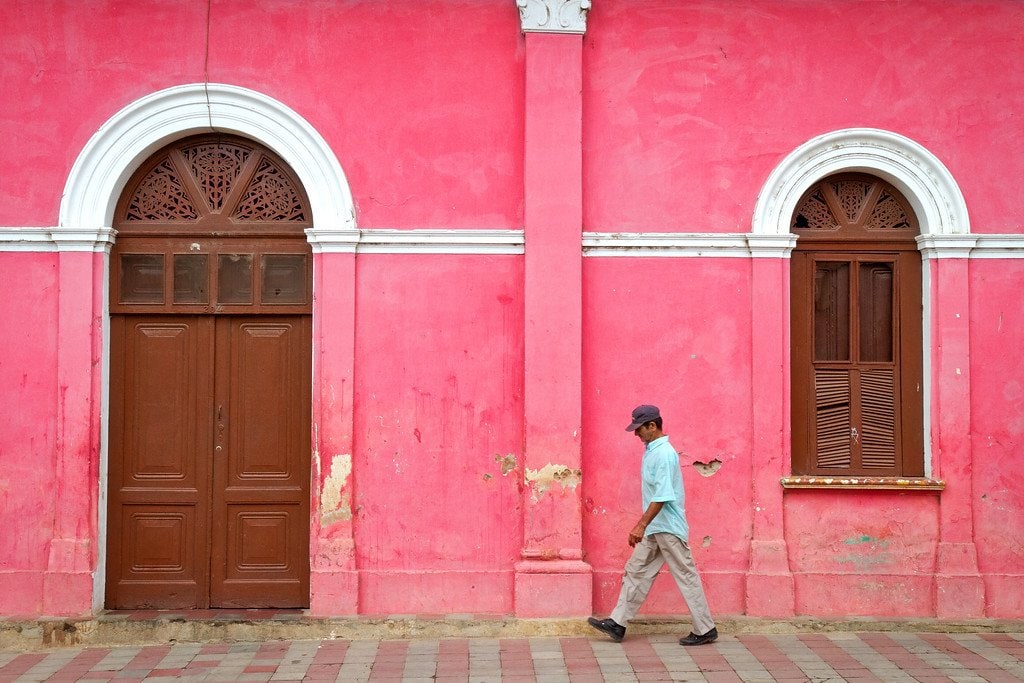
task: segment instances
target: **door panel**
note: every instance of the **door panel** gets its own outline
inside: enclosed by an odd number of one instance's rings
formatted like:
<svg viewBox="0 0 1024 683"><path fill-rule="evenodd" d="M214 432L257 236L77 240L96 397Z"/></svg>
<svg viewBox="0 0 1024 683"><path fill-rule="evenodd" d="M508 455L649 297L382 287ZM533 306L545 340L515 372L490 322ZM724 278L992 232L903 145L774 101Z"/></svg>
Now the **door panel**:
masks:
<svg viewBox="0 0 1024 683"><path fill-rule="evenodd" d="M113 316L111 320L111 381L110 468L107 606L115 609L233 607L305 607L308 603L308 491L310 454L310 325L308 316L162 316Z"/></svg>
<svg viewBox="0 0 1024 683"><path fill-rule="evenodd" d="M310 387L309 318L295 317L224 317L218 321L217 403L219 416L216 427L214 468L212 581L211 598L213 606L230 607L247 606L257 602L267 607L304 605L308 595L309 564L308 559L308 465L310 458Z"/></svg>
<svg viewBox="0 0 1024 683"><path fill-rule="evenodd" d="M213 431L208 407L212 397L213 318L198 317L113 317L111 321L111 355L112 363L110 401L109 524L106 603L113 608L185 608L203 604L208 590L207 551L210 472L208 459L196 455L210 453Z"/></svg>

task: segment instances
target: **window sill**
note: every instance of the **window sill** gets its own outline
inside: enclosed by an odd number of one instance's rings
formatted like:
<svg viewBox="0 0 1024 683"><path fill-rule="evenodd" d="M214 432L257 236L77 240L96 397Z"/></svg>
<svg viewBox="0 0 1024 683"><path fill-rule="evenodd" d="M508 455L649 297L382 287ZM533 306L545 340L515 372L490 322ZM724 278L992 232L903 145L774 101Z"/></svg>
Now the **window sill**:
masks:
<svg viewBox="0 0 1024 683"><path fill-rule="evenodd" d="M812 476L796 476L784 477L780 480L783 488L788 489L868 490L929 491L942 491L945 487L945 481L926 478L877 477L839 476L830 476L814 475Z"/></svg>

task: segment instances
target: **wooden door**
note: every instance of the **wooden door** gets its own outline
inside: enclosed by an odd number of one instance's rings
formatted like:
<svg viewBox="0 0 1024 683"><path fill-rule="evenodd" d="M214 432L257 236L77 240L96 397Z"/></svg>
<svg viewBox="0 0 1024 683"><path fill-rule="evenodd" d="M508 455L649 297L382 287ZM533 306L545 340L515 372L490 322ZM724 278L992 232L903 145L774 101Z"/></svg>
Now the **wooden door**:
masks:
<svg viewBox="0 0 1024 683"><path fill-rule="evenodd" d="M108 565L107 603L112 608L298 607L308 604L308 490L310 447L310 324L306 316L117 316L112 319L111 357L120 363L112 373L111 392Z"/></svg>
<svg viewBox="0 0 1024 683"><path fill-rule="evenodd" d="M111 342L106 603L109 608L308 607L311 374L311 252L303 231L310 226L308 202L296 178L277 156L251 141L225 135L206 135L179 141L155 153L131 178L114 214L118 237L111 254L110 283Z"/></svg>
<svg viewBox="0 0 1024 683"><path fill-rule="evenodd" d="M208 606L209 583L208 558L213 438L213 316L114 316L111 321L111 362L109 444L107 581L106 597L109 608L188 608Z"/></svg>
<svg viewBox="0 0 1024 683"><path fill-rule="evenodd" d="M283 317L227 317L216 320L216 380L214 390L214 420L211 573L211 605L215 607L304 607L308 601L309 539L310 386L309 319L301 316Z"/></svg>

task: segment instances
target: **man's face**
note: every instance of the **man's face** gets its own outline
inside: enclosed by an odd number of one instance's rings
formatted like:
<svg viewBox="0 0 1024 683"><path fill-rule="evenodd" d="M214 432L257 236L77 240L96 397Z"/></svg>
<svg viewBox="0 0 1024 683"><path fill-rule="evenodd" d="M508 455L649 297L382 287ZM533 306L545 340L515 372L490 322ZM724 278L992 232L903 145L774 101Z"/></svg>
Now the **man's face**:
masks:
<svg viewBox="0 0 1024 683"><path fill-rule="evenodd" d="M657 438L657 428L654 422L649 422L635 429L634 433L643 443L647 444Z"/></svg>

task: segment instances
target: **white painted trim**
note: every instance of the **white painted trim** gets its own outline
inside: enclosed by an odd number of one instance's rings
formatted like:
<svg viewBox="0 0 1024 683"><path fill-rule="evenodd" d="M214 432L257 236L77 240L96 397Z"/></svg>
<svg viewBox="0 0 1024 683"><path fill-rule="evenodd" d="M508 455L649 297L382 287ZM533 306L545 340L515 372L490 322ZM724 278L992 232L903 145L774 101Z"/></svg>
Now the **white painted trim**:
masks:
<svg viewBox="0 0 1024 683"><path fill-rule="evenodd" d="M0 227L0 252L22 251L27 252L108 252L113 241L115 231L110 228L82 229L64 228L10 228Z"/></svg>
<svg viewBox="0 0 1024 683"><path fill-rule="evenodd" d="M792 216L802 195L821 179L834 173L860 171L881 177L896 187L907 198L919 221L922 235L961 235L970 233L969 218L962 193L949 171L931 152L908 138L888 131L866 128L855 128L831 132L812 139L789 154L770 174L757 200L752 220L752 233L757 234L788 234Z"/></svg>
<svg viewBox="0 0 1024 683"><path fill-rule="evenodd" d="M231 85L194 83L170 88L149 95L130 104L110 118L90 139L74 163L66 184L60 207L59 230L112 227L116 202L130 175L156 150L174 140L190 134L213 131L230 132L254 139L274 150L296 173L310 200L314 230L355 231L354 203L342 169L327 143L308 122L285 105L255 91Z"/></svg>
<svg viewBox="0 0 1024 683"><path fill-rule="evenodd" d="M515 0L520 13L521 31L526 32L545 32L552 33L585 34L587 13L592 5L591 0Z"/></svg>
<svg viewBox="0 0 1024 683"><path fill-rule="evenodd" d="M520 230L465 229L457 230L427 229L404 230L384 229L365 229L360 231L360 237L356 249L357 253L421 253L444 254L524 254L524 232Z"/></svg>
<svg viewBox="0 0 1024 683"><path fill-rule="evenodd" d="M523 230L475 229L413 229L311 230L306 231L315 253L389 253L522 254L526 250ZM797 240L793 234L765 235L749 233L611 233L587 232L582 235L583 255L589 257L665 257L788 258ZM116 232L109 228L76 230L56 227L0 227L0 252L108 251ZM971 235L925 235L917 239L924 259L953 258L989 259L1024 259L1024 234L975 234Z"/></svg>
<svg viewBox="0 0 1024 683"><path fill-rule="evenodd" d="M922 235L916 238L923 261L940 258L969 258L973 249L977 246L977 237L972 235Z"/></svg>
<svg viewBox="0 0 1024 683"><path fill-rule="evenodd" d="M739 258L762 257L787 258L795 244L796 237L790 234L778 235L755 235L747 233L642 233L620 232L609 233L585 232L583 236L583 253L587 257L726 257Z"/></svg>
<svg viewBox="0 0 1024 683"><path fill-rule="evenodd" d="M1000 259L1009 259L1024 258L1024 234L975 234L969 235L924 235L916 238L924 260L945 258Z"/></svg>
<svg viewBox="0 0 1024 683"><path fill-rule="evenodd" d="M975 233L976 242L970 254L971 258L993 259L1004 258L1024 258L1024 234L983 234Z"/></svg>

